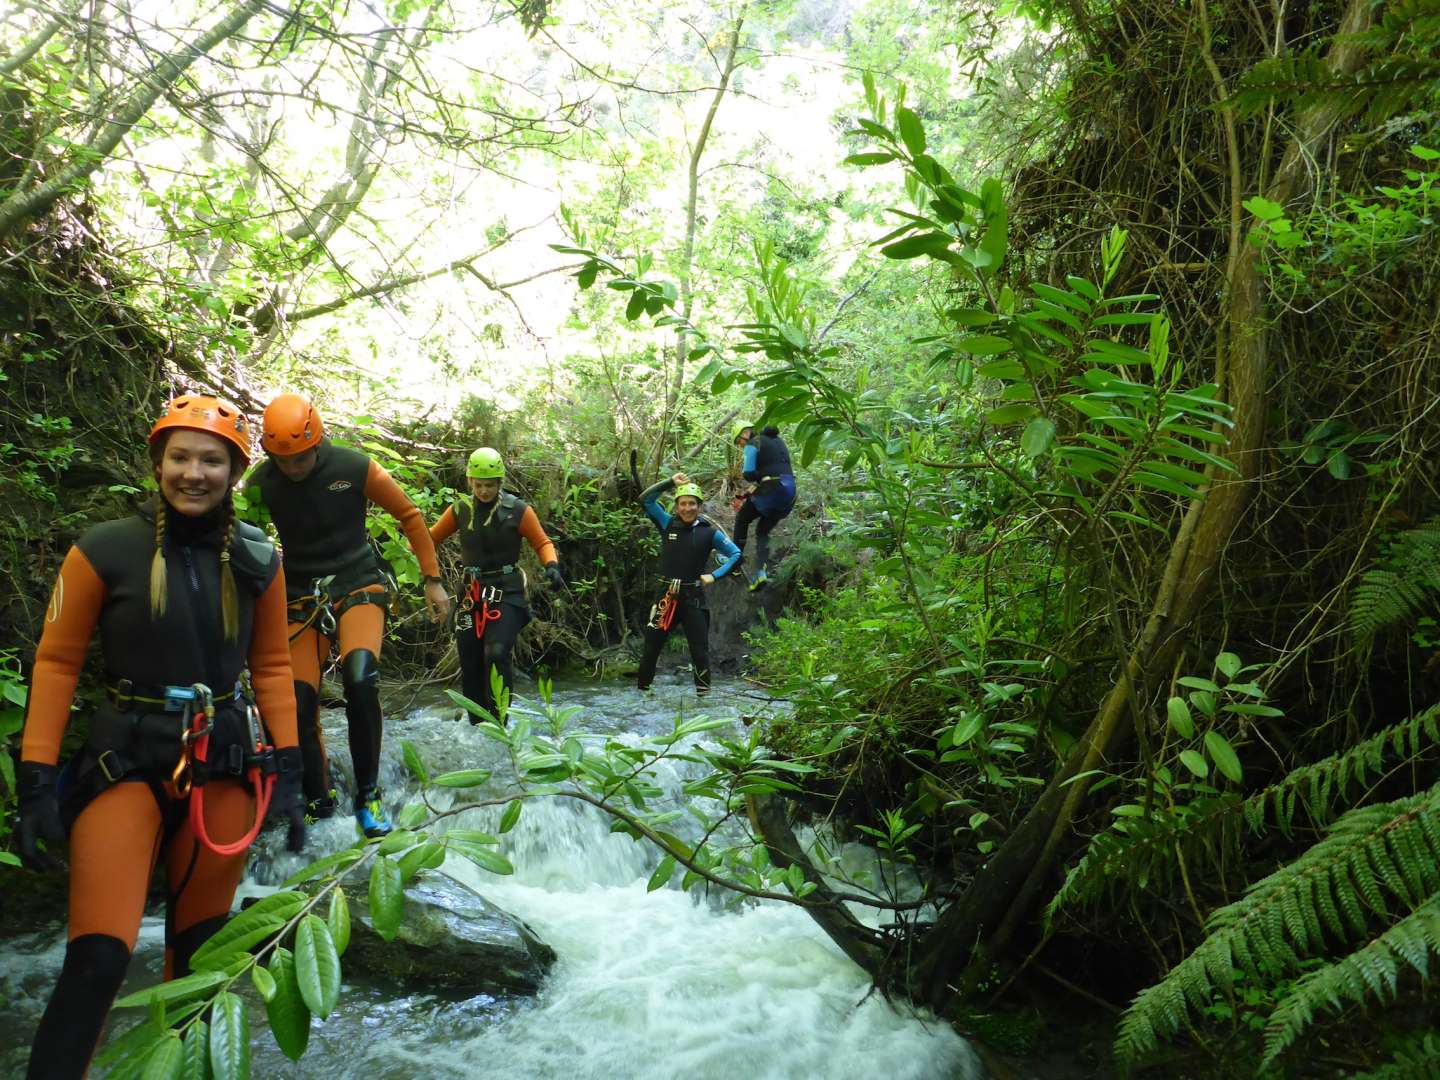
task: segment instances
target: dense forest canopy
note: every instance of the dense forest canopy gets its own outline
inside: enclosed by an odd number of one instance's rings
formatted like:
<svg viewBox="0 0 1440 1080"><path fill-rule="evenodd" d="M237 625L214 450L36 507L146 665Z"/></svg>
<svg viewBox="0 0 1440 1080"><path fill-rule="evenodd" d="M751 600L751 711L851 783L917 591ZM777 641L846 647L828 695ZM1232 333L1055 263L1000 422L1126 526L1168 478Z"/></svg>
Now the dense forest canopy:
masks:
<svg viewBox="0 0 1440 1080"><path fill-rule="evenodd" d="M763 618L749 625L747 674L788 707L734 735L688 720L657 750L575 748L561 703L544 703L545 722L487 728L516 755L518 809L527 798L570 797L597 808L661 859L650 882L801 904L886 995L933 1009L970 1033L1029 990L1118 1013L1110 1068L1302 1076L1323 1035L1337 1075L1420 1075L1440 1054L1424 1002L1440 931L1440 798L1436 768L1437 397L1440 9L1435 0L1279 2L870 2L265 4L18 4L0 23L0 455L4 737L17 745L28 663L58 560L85 525L121 513L147 484L143 433L165 397L182 386L228 395L254 413L282 389L313 395L344 438L382 457L432 519L461 485L460 454L485 443L511 456L515 482L556 528L573 594L544 608L522 644L528 663L612 671L625 666L651 597L633 497L655 478L682 469L698 478L722 518L736 479L735 420L777 425L791 447L801 495ZM644 770L682 746L709 771L693 790L705 828L693 837L654 812ZM453 658L402 619L392 660L416 674L453 671ZM836 849L859 839L883 854L880 880L848 877ZM407 874L443 855L443 833L417 817ZM323 888L362 858L388 883L393 860L361 845L313 879ZM420 575L392 524L376 520L376 535L408 583Z"/></svg>

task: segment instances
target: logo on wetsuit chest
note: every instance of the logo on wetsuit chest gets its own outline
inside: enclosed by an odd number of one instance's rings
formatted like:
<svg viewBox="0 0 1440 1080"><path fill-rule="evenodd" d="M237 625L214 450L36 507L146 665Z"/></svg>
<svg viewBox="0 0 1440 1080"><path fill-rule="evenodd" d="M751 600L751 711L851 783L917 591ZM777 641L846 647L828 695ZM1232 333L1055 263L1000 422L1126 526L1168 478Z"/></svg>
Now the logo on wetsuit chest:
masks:
<svg viewBox="0 0 1440 1080"><path fill-rule="evenodd" d="M353 486L351 482L346 480L337 480L328 485L328 490L334 492L342 492L348 490Z"/></svg>
<svg viewBox="0 0 1440 1080"><path fill-rule="evenodd" d="M667 534L667 540L678 540L679 536L678 532L671 532Z"/></svg>

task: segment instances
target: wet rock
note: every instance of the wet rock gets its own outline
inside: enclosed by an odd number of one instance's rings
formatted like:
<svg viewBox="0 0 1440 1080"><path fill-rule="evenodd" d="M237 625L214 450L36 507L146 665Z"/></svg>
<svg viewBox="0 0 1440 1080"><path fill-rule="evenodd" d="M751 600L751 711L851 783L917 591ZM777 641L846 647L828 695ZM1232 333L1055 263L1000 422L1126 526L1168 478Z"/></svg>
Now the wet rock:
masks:
<svg viewBox="0 0 1440 1080"><path fill-rule="evenodd" d="M406 887L406 901L400 929L393 940L386 942L374 929L369 915L367 890L361 885L345 889L352 911L352 937L344 958L345 966L408 989L466 998L482 993L536 993L556 955L522 920L494 905L474 890L439 872L421 872Z"/></svg>

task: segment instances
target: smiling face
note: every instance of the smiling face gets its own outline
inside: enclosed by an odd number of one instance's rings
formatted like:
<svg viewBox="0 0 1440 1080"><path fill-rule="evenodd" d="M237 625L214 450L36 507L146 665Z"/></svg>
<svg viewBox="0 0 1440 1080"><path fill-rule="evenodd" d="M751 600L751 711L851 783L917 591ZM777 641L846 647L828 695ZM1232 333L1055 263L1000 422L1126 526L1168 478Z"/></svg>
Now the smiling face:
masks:
<svg viewBox="0 0 1440 1080"><path fill-rule="evenodd" d="M307 478L314 469L318 459L318 446L296 454L288 455L270 455L279 471L289 480L293 482L300 482Z"/></svg>
<svg viewBox="0 0 1440 1080"><path fill-rule="evenodd" d="M487 504L494 501L498 496L501 486L501 480L497 478L469 478L471 493L478 502Z"/></svg>
<svg viewBox="0 0 1440 1080"><path fill-rule="evenodd" d="M699 514L702 502L692 496L681 496L676 500L675 507L676 516L686 525L693 524Z"/></svg>
<svg viewBox="0 0 1440 1080"><path fill-rule="evenodd" d="M188 516L201 516L216 508L239 477L241 472L226 443L216 436L195 430L175 429L169 433L156 462L156 478L162 496L173 509Z"/></svg>

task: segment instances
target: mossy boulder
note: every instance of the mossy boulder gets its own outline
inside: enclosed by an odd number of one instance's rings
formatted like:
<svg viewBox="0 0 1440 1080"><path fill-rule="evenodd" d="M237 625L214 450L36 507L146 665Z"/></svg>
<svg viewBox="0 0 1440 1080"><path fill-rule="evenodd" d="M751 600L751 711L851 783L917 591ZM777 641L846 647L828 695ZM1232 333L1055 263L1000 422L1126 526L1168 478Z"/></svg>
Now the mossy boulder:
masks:
<svg viewBox="0 0 1440 1080"><path fill-rule="evenodd" d="M533 993L538 990L556 955L524 921L496 906L469 887L441 873L428 871L419 874L405 886L405 907L398 933L387 942L374 930L363 885L345 889L352 911L352 937L344 959L347 968L408 989L464 997L485 993Z"/></svg>

